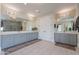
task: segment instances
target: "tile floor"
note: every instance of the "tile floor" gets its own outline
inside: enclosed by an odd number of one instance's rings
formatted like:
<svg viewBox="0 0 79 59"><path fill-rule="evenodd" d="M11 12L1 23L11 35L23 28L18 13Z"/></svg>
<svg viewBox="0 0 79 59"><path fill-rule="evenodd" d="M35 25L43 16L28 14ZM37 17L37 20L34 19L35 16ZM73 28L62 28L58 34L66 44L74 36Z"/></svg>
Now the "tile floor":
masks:
<svg viewBox="0 0 79 59"><path fill-rule="evenodd" d="M32 44L20 49L8 54L9 55L79 55L79 49L77 48L76 47L76 51L68 49L62 47L56 46L51 42L45 41L38 41L40 42L36 42Z"/></svg>

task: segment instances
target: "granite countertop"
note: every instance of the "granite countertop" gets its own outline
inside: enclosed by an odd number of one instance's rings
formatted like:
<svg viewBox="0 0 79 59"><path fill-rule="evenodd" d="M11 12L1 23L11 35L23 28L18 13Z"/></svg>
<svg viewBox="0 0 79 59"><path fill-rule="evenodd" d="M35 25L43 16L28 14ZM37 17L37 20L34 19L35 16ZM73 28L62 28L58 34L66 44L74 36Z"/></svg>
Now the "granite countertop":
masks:
<svg viewBox="0 0 79 59"><path fill-rule="evenodd" d="M14 34L25 33L29 33L38 32L36 31L13 31L11 32L0 32L0 35L5 35Z"/></svg>
<svg viewBox="0 0 79 59"><path fill-rule="evenodd" d="M75 31L70 31L72 32L54 32L57 33L62 33L73 34L79 34L79 32Z"/></svg>

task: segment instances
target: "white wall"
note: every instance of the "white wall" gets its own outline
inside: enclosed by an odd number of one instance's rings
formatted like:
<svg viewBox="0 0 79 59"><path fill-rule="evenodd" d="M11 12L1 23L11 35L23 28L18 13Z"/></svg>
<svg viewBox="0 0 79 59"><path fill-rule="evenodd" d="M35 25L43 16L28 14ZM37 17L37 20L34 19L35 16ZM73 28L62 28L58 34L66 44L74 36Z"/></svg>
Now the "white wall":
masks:
<svg viewBox="0 0 79 59"><path fill-rule="evenodd" d="M79 16L79 4L76 4L76 16Z"/></svg>
<svg viewBox="0 0 79 59"><path fill-rule="evenodd" d="M79 3L78 5L78 17L79 15Z"/></svg>
<svg viewBox="0 0 79 59"><path fill-rule="evenodd" d="M41 39L54 42L54 18L52 14L42 17L38 18L36 22L37 23L37 27L39 32L39 39Z"/></svg>

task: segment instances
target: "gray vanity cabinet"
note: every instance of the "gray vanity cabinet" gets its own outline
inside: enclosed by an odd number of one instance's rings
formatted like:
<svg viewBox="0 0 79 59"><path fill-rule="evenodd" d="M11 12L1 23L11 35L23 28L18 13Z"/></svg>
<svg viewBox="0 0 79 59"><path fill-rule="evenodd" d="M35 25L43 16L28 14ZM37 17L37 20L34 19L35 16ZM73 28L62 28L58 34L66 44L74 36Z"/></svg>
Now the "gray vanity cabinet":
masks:
<svg viewBox="0 0 79 59"><path fill-rule="evenodd" d="M14 39L15 43L14 41L15 45L18 44L20 44L26 42L26 33L18 33L20 34L16 34L14 35L15 41Z"/></svg>
<svg viewBox="0 0 79 59"><path fill-rule="evenodd" d="M77 34L73 34L69 33L71 34L67 33L54 33L54 38L55 42L57 42L67 44L77 46Z"/></svg>
<svg viewBox="0 0 79 59"><path fill-rule="evenodd" d="M13 46L17 45L18 44L19 44L33 40L37 38L38 38L38 33L36 31L35 33L31 32L32 33L18 33L14 34L2 35L2 37L0 41L1 41L1 49L7 48Z"/></svg>
<svg viewBox="0 0 79 59"><path fill-rule="evenodd" d="M28 41L33 40L29 38L33 38L29 36L33 33L27 33L26 36L26 41Z"/></svg>
<svg viewBox="0 0 79 59"><path fill-rule="evenodd" d="M0 36L0 52L1 50L1 40L2 36Z"/></svg>
<svg viewBox="0 0 79 59"><path fill-rule="evenodd" d="M14 36L12 35L4 35L3 37L2 35L1 44L1 48L3 49L14 45L14 40L13 39L15 38L11 38Z"/></svg>
<svg viewBox="0 0 79 59"><path fill-rule="evenodd" d="M19 34L15 34L13 35L14 41L14 45L20 44L22 41L23 40L21 35Z"/></svg>
<svg viewBox="0 0 79 59"><path fill-rule="evenodd" d="M62 37L60 37L62 36L56 33L54 33L54 38L55 42L61 42Z"/></svg>
<svg viewBox="0 0 79 59"><path fill-rule="evenodd" d="M60 36L61 34L60 38L61 36L61 43L71 44L70 43L70 41L74 39L70 39L71 36L69 35L68 37L68 34L62 34L61 32Z"/></svg>
<svg viewBox="0 0 79 59"><path fill-rule="evenodd" d="M71 34L73 35L69 34L68 33L68 37L70 40L70 44L72 45L76 45L77 47L77 34Z"/></svg>
<svg viewBox="0 0 79 59"><path fill-rule="evenodd" d="M38 39L38 33L36 32L37 33L33 32L35 33L29 33L29 39L32 40L34 39Z"/></svg>

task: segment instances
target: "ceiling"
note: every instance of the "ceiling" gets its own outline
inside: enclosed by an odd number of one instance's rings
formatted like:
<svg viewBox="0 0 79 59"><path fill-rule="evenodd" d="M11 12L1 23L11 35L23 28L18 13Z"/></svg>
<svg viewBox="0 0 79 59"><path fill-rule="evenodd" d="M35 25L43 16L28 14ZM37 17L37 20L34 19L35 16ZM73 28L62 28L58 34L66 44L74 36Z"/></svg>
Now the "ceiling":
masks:
<svg viewBox="0 0 79 59"><path fill-rule="evenodd" d="M76 4L74 3L27 3L26 5L23 3L6 3L3 5L11 6L18 10L19 11L24 14L30 13L35 15L36 16L41 16L45 15L49 13L55 13L62 9L66 8L75 7ZM36 10L37 10L37 11L36 12Z"/></svg>

